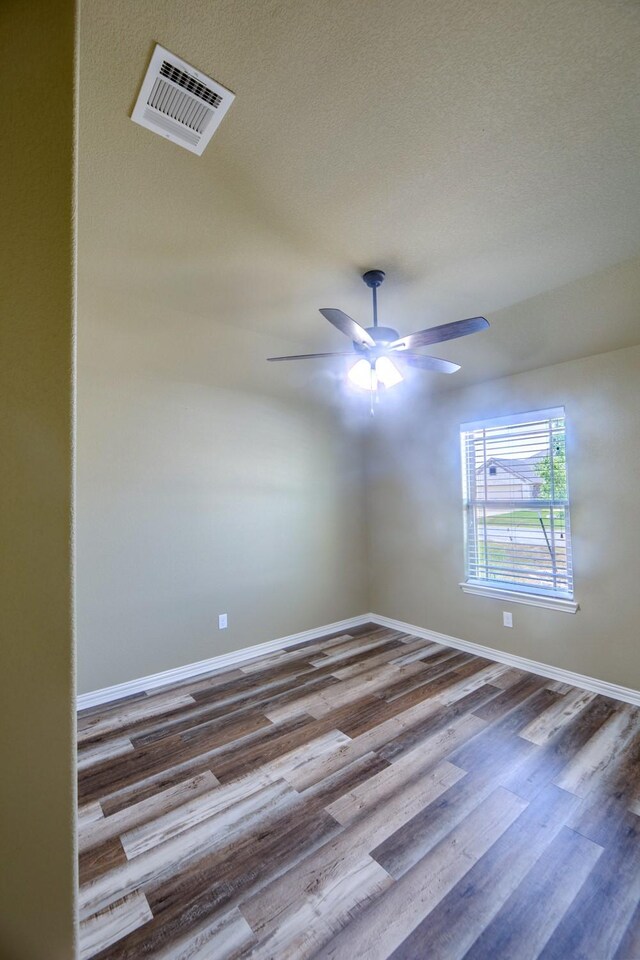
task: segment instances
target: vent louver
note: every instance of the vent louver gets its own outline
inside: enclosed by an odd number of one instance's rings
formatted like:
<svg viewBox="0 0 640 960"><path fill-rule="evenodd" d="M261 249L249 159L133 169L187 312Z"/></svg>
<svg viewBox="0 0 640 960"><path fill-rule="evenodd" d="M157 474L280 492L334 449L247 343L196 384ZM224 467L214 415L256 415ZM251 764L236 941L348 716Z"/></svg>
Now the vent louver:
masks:
<svg viewBox="0 0 640 960"><path fill-rule="evenodd" d="M157 44L130 119L196 154L201 155L234 99L234 94Z"/></svg>

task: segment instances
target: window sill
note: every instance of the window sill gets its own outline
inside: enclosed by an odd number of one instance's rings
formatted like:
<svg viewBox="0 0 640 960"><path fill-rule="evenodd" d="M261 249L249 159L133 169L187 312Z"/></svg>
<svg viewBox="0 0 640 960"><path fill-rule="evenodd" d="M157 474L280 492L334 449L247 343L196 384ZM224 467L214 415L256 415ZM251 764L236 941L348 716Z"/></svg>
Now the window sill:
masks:
<svg viewBox="0 0 640 960"><path fill-rule="evenodd" d="M556 597L532 594L498 587L466 582L459 584L464 593L541 607L566 613L575 614L579 608L579 604L571 600Z"/></svg>

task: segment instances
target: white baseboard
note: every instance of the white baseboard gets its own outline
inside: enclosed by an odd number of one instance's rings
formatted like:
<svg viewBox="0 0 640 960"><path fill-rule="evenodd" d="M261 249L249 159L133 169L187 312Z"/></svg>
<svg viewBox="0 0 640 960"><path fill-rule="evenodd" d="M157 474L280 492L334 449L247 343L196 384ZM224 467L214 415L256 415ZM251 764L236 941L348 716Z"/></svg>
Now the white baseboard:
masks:
<svg viewBox="0 0 640 960"><path fill-rule="evenodd" d="M164 671L159 673L83 694L77 696L77 709L80 710L114 701L133 694L143 692L203 674L225 669L269 653L335 633L344 632L367 623L373 623L467 652L539 675L607 696L611 698L640 706L640 691L625 687L475 643L423 628L416 625L372 613L368 613L260 644L247 647L205 660Z"/></svg>
<svg viewBox="0 0 640 960"><path fill-rule="evenodd" d="M365 622L371 622L398 631L410 634L489 659L548 678L601 694L614 699L640 706L640 691L584 675L485 646L419 627L413 624L378 615L372 613L365 618Z"/></svg>
<svg viewBox="0 0 640 960"><path fill-rule="evenodd" d="M125 697L203 674L221 670L284 648L332 634L344 632L371 621L368 615L361 615L288 636L247 647L197 662L188 664L151 675L78 695L77 700L77 709L81 710L121 699Z"/></svg>

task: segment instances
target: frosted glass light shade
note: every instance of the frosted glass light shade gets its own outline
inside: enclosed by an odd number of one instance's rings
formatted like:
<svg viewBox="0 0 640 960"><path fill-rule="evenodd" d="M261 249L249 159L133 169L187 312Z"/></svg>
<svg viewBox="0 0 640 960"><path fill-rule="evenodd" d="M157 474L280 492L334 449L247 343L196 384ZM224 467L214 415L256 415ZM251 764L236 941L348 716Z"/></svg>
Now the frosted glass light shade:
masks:
<svg viewBox="0 0 640 960"><path fill-rule="evenodd" d="M377 359L376 364L376 373L379 380L385 388L389 388L398 384L404 380L403 376L393 362L387 356L382 356Z"/></svg>
<svg viewBox="0 0 640 960"><path fill-rule="evenodd" d="M387 389L400 383L404 378L393 362L386 355L377 359L374 366L368 359L360 358L350 369L348 373L349 380L360 389L371 391L375 391L379 382Z"/></svg>
<svg viewBox="0 0 640 960"><path fill-rule="evenodd" d="M350 369L348 373L349 380L357 387L364 390L371 390L373 386L373 379L374 375L372 367L368 360L362 358L357 361Z"/></svg>

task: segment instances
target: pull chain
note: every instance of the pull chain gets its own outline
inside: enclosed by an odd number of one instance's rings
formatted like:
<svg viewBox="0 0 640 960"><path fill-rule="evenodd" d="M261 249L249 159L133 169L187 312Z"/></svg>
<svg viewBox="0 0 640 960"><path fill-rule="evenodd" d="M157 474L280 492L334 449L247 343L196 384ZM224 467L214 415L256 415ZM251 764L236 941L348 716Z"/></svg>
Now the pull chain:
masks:
<svg viewBox="0 0 640 960"><path fill-rule="evenodd" d="M375 399L375 403L379 403L378 382L377 372L374 365L372 363L371 370L371 377L370 400L370 415L374 417L374 397Z"/></svg>

